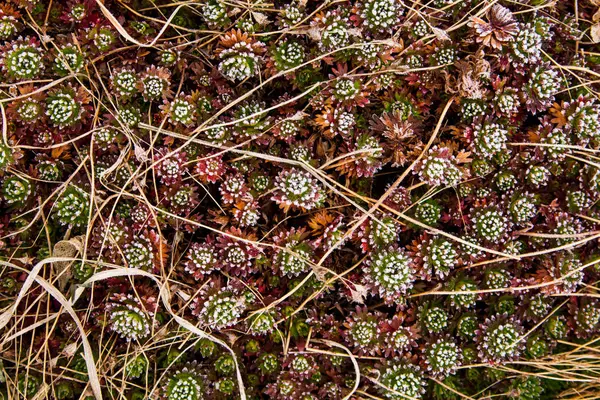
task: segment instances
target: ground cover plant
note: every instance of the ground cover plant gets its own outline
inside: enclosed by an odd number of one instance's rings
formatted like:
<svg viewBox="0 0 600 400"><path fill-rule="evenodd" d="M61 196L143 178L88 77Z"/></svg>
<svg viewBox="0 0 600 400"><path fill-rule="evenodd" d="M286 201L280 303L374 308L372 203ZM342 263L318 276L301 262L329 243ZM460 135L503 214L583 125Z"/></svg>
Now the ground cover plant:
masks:
<svg viewBox="0 0 600 400"><path fill-rule="evenodd" d="M600 101L600 2L596 0L330 0L326 1L164 0L10 0L0 3L0 392L2 399L427 399L596 399L600 390L600 291Z"/></svg>

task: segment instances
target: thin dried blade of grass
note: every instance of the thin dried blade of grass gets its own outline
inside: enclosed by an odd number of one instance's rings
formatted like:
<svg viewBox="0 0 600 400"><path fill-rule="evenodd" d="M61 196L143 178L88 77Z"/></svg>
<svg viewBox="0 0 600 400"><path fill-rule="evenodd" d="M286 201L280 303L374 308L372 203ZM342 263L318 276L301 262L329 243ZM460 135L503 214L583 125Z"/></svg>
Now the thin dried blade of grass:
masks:
<svg viewBox="0 0 600 400"><path fill-rule="evenodd" d="M94 396L97 400L102 400L102 391L94 357L90 344L87 338L87 334L77 314L73 308L72 303L55 287L37 274L42 266L50 262L63 262L74 261L77 259L71 259L55 257L37 263L39 267L36 272L26 270L13 264L2 261L0 261L1 265L19 270L28 274L29 288L35 281L61 305L71 317L79 330L84 352L84 358L89 378L89 383L92 389ZM12 307L0 317L0 329L6 325L10 320L6 321L7 316L12 317L16 309L17 301L13 307Z"/></svg>
<svg viewBox="0 0 600 400"><path fill-rule="evenodd" d="M182 327L197 335L201 338L206 338L227 349L232 356L235 366L239 393L242 400L246 399L245 387L236 355L232 348L225 342L203 331L185 319L174 313L171 307L171 299L167 284L160 281L155 275L139 269L122 267L117 269L98 272L84 282L80 287L76 289L74 296L74 301L89 287L95 282L101 281L106 279L118 277L133 276L141 276L150 279L155 282L159 289L159 296L165 309L175 321Z"/></svg>

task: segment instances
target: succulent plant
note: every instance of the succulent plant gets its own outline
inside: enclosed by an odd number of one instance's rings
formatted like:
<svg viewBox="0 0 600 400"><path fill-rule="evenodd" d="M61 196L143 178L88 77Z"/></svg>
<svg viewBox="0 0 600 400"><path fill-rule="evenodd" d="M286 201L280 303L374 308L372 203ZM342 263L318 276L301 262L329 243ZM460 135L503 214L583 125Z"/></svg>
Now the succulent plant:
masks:
<svg viewBox="0 0 600 400"><path fill-rule="evenodd" d="M330 51L345 47L349 44L350 38L349 28L347 19L343 18L341 14L337 9L333 11L328 11L324 14L322 13L317 15L311 23L316 28L320 30L321 39L320 44L321 51Z"/></svg>
<svg viewBox="0 0 600 400"><path fill-rule="evenodd" d="M88 192L77 186L73 185L69 185L61 195L56 204L56 212L57 218L62 225L78 227L86 225L89 216L90 206L90 198Z"/></svg>
<svg viewBox="0 0 600 400"><path fill-rule="evenodd" d="M46 98L46 115L52 124L60 128L71 126L77 123L81 120L84 111L84 107L79 94L71 87L67 86L56 90L49 94Z"/></svg>
<svg viewBox="0 0 600 400"><path fill-rule="evenodd" d="M478 347L480 356L483 361L492 362L498 362L513 359L519 355L522 347L522 329L517 320L501 315L487 319L482 325L478 337Z"/></svg>
<svg viewBox="0 0 600 400"><path fill-rule="evenodd" d="M199 312L199 316L202 322L208 327L217 328L226 327L235 324L243 311L245 307L240 298L233 295L233 293L227 291L216 293L208 297Z"/></svg>
<svg viewBox="0 0 600 400"><path fill-rule="evenodd" d="M191 96L187 96L182 93L172 101L168 104L168 113L170 121L175 124L181 124L186 126L190 126L196 119L196 107Z"/></svg>
<svg viewBox="0 0 600 400"><path fill-rule="evenodd" d="M415 217L420 221L429 226L435 226L439 220L441 216L441 207L435 202L425 202L418 204L415 208Z"/></svg>
<svg viewBox="0 0 600 400"><path fill-rule="evenodd" d="M276 178L275 185L277 189L272 199L283 207L287 208L292 207L298 207L306 209L310 209L318 207L324 201L325 195L319 185L313 177L306 172L295 169L291 170L282 170Z"/></svg>
<svg viewBox="0 0 600 400"><path fill-rule="evenodd" d="M144 374L145 374L148 369L149 364L147 359L142 355L138 355L127 362L125 369L125 373L127 377L135 379L140 378Z"/></svg>
<svg viewBox="0 0 600 400"><path fill-rule="evenodd" d="M472 218L476 234L483 240L488 242L497 243L505 236L509 228L509 223L507 218L501 211L496 208L490 207L474 210Z"/></svg>
<svg viewBox="0 0 600 400"><path fill-rule="evenodd" d="M169 400L199 400L204 398L206 388L205 384L205 380L196 364L192 363L184 366L180 369L171 374L168 378L166 378L161 390L161 398Z"/></svg>
<svg viewBox="0 0 600 400"><path fill-rule="evenodd" d="M364 26L369 30L375 32L383 32L391 30L399 23L403 11L402 3L396 0L364 0L359 6L359 11L357 15L361 18Z"/></svg>
<svg viewBox="0 0 600 400"><path fill-rule="evenodd" d="M111 297L107 306L108 322L108 326L122 338L128 341L139 341L147 338L150 334L152 327L154 310L149 309L141 302L139 298L129 295L116 294Z"/></svg>
<svg viewBox="0 0 600 400"><path fill-rule="evenodd" d="M250 327L251 332L258 335L264 335L272 332L276 326L276 322L273 312L267 311L256 314L251 318Z"/></svg>
<svg viewBox="0 0 600 400"><path fill-rule="evenodd" d="M549 1L435 0L427 2L380 0L251 2L208 0L193 4L154 0L150 2L9 0L0 4L1 134L0 147L0 296L4 312L0 340L6 345L0 362L1 394L13 398L80 398L247 399L304 400L353 398L414 399L507 398L593 398L598 390L595 360L600 332L600 306L596 299L599 271L600 132L598 14L596 1Z"/></svg>
<svg viewBox="0 0 600 400"><path fill-rule="evenodd" d="M210 274L217 266L217 253L209 242L205 243L192 243L188 252L185 267L185 271L192 275L197 280L201 279L204 275Z"/></svg>
<svg viewBox="0 0 600 400"><path fill-rule="evenodd" d="M215 26L224 25L229 21L227 14L227 9L226 5L222 2L217 0L211 0L204 5L202 9L202 15L209 25Z"/></svg>
<svg viewBox="0 0 600 400"><path fill-rule="evenodd" d="M461 181L461 172L457 167L453 158L449 153L449 149L445 148L435 148L429 151L429 155L417 166L420 178L424 181L431 185L445 185L454 186Z"/></svg>
<svg viewBox="0 0 600 400"><path fill-rule="evenodd" d="M276 355L269 353L264 353L259 357L258 364L258 368L265 374L272 374L276 372L279 368L280 364Z"/></svg>
<svg viewBox="0 0 600 400"><path fill-rule="evenodd" d="M406 293L413 285L415 272L410 257L402 251L392 249L379 252L373 255L370 261L370 266L371 272L370 279L378 290L381 297L391 297Z"/></svg>
<svg viewBox="0 0 600 400"><path fill-rule="evenodd" d="M127 68L123 68L113 71L111 78L111 85L114 90L116 94L124 98L131 96L137 93L138 87L137 89L138 76L135 70Z"/></svg>
<svg viewBox="0 0 600 400"><path fill-rule="evenodd" d="M506 143L508 139L508 131L500 124L493 122L487 122L483 124L477 125L473 128L473 149L475 153L484 158L489 159L506 149Z"/></svg>
<svg viewBox="0 0 600 400"><path fill-rule="evenodd" d="M512 56L514 56L515 60L522 63L535 63L540 61L543 41L543 37L538 33L533 24L521 24L512 44Z"/></svg>
<svg viewBox="0 0 600 400"><path fill-rule="evenodd" d="M434 305L424 305L420 310L419 316L422 327L428 332L432 334L438 334L446 330L448 326L449 322L449 317L447 311L441 307Z"/></svg>
<svg viewBox="0 0 600 400"><path fill-rule="evenodd" d="M167 97L171 94L169 88L171 75L168 69L160 67L152 66L146 69L141 75L136 87L146 100L156 100Z"/></svg>
<svg viewBox="0 0 600 400"><path fill-rule="evenodd" d="M33 191L33 187L31 182L28 179L17 176L10 176L3 181L2 188L2 192L3 198L8 205L22 206L30 197Z"/></svg>
<svg viewBox="0 0 600 400"><path fill-rule="evenodd" d="M44 55L36 39L28 37L24 38L21 37L15 41L4 46L0 62L2 69L9 79L16 80L27 80L37 78L44 68L44 64L43 59Z"/></svg>
<svg viewBox="0 0 600 400"><path fill-rule="evenodd" d="M234 81L239 81L253 77L259 70L262 58L262 54L265 51L264 44L255 41L245 33L233 30L226 34L221 40L221 44L222 48L220 49L219 56L222 60L219 65L219 71L227 78Z"/></svg>
<svg viewBox="0 0 600 400"><path fill-rule="evenodd" d="M305 50L303 46L300 42L296 41L285 40L278 44L273 53L274 64L278 71L284 71L292 69L299 66L305 60ZM291 136L289 133L287 136Z"/></svg>
<svg viewBox="0 0 600 400"><path fill-rule="evenodd" d="M427 369L432 373L438 375L446 375L455 373L456 369L460 364L461 360L461 355L459 347L449 338L441 338L434 342L432 342L426 350L426 362L428 366Z"/></svg>
<svg viewBox="0 0 600 400"><path fill-rule="evenodd" d="M382 371L380 381L382 386L381 392L385 398L394 399L400 399L405 397L416 398L421 398L425 390L425 381L418 367L406 363L402 364L390 365Z"/></svg>
<svg viewBox="0 0 600 400"><path fill-rule="evenodd" d="M423 261L423 268L430 274L434 274L441 277L447 276L452 269L458 264L458 251L453 243L443 237L430 237L421 244L417 245Z"/></svg>

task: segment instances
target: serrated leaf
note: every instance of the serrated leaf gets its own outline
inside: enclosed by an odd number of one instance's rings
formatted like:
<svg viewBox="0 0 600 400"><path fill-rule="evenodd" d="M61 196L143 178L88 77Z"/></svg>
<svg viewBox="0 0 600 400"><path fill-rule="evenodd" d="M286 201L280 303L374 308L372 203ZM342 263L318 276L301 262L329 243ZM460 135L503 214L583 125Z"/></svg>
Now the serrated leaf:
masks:
<svg viewBox="0 0 600 400"><path fill-rule="evenodd" d="M472 162L472 158L470 158L471 152L459 151L456 157L458 165L459 164L469 163Z"/></svg>

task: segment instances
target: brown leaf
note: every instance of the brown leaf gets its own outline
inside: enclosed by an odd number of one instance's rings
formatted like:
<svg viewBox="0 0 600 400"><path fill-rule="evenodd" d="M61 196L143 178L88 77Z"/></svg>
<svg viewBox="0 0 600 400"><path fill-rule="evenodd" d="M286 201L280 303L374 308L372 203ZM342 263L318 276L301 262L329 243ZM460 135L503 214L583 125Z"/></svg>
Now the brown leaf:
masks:
<svg viewBox="0 0 600 400"><path fill-rule="evenodd" d="M214 210L210 210L209 213L211 217L210 219L214 222L218 224L222 227L226 226L230 221L230 218L226 215L221 214L219 211Z"/></svg>
<svg viewBox="0 0 600 400"><path fill-rule="evenodd" d="M559 126L564 126L567 124L567 120L565 116L562 111L562 107L557 103L555 103L550 107L549 112L554 118L551 119L551 122L558 125Z"/></svg>
<svg viewBox="0 0 600 400"><path fill-rule="evenodd" d="M297 121L302 121L308 114L302 111L297 111L295 114L287 118L288 120Z"/></svg>
<svg viewBox="0 0 600 400"><path fill-rule="evenodd" d="M51 154L52 158L57 159L67 160L71 158L71 156L69 152L68 151L68 146L60 146L62 147L53 148L51 152Z"/></svg>
<svg viewBox="0 0 600 400"><path fill-rule="evenodd" d="M459 151L456 157L458 165L459 164L469 163L472 162L472 159L468 157L472 154L471 152Z"/></svg>
<svg viewBox="0 0 600 400"><path fill-rule="evenodd" d="M454 153L458 152L459 148L459 144L457 142L448 140L449 141L440 141L438 148L446 148L450 155L454 154Z"/></svg>
<svg viewBox="0 0 600 400"><path fill-rule="evenodd" d="M529 130L527 135L528 137L529 142L534 143L539 143L540 141L540 137L539 132L533 130Z"/></svg>
<svg viewBox="0 0 600 400"><path fill-rule="evenodd" d="M334 221L335 217L324 210L322 210L314 215L308 222L310 228L311 228L313 235L317 235L322 233L326 228L328 226Z"/></svg>
<svg viewBox="0 0 600 400"><path fill-rule="evenodd" d="M239 7L235 7L226 14L230 17L234 16L238 14L242 11Z"/></svg>

